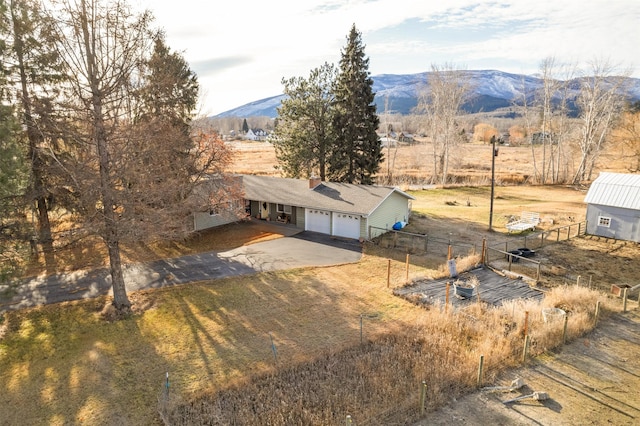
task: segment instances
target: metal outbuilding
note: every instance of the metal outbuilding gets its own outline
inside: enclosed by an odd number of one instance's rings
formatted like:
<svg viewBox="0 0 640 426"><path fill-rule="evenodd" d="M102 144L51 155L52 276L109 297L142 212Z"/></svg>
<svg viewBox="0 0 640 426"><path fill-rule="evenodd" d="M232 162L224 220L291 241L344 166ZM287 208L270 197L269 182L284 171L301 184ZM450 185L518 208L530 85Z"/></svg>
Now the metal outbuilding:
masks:
<svg viewBox="0 0 640 426"><path fill-rule="evenodd" d="M596 180L592 183L584 201L587 205L587 234L617 239L640 242L640 174L629 174L602 172Z"/></svg>

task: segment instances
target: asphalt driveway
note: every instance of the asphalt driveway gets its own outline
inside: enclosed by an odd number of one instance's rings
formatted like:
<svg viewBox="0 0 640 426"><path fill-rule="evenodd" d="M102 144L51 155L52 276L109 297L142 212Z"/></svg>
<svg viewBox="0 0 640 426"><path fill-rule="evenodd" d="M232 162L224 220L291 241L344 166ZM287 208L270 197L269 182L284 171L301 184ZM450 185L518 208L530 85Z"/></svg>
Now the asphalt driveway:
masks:
<svg viewBox="0 0 640 426"><path fill-rule="evenodd" d="M326 266L356 262L361 259L362 251L358 241L338 239L324 235L305 231L294 235L244 246L226 251L215 251L156 261L148 263L127 265L124 270L124 277L128 291L162 287L179 284L261 272L315 266ZM111 278L107 268L76 271L71 273L37 277L21 281L18 285L12 298L0 297L0 312L51 303L88 298L111 293Z"/></svg>

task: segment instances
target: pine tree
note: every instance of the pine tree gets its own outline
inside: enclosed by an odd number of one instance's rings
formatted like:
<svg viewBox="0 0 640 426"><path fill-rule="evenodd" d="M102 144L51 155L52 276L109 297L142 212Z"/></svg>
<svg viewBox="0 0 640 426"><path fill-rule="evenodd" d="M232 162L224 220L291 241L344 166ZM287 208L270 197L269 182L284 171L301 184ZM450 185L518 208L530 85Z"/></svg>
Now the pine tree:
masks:
<svg viewBox="0 0 640 426"><path fill-rule="evenodd" d="M273 141L279 165L288 177L307 177L317 173L321 180L325 180L327 165L335 144L332 129L333 106L334 98L333 91L336 75L335 65L326 63L324 65L311 71L309 78L295 77L287 80L283 79L284 93L289 97L284 100L278 110L279 118Z"/></svg>
<svg viewBox="0 0 640 426"><path fill-rule="evenodd" d="M364 47L361 37L354 24L347 38L347 46L343 49L339 67L339 73L335 93L335 99L336 115L333 128L336 133L337 145L331 160L329 175L331 180L351 183L372 184L383 158L381 143L376 132L379 122L374 101L373 81L368 70L370 60L365 56Z"/></svg>
<svg viewBox="0 0 640 426"><path fill-rule="evenodd" d="M30 187L26 195L30 203L35 206L38 220L38 239L44 253L47 267L51 272L55 264L52 234L49 213L53 208L52 202L55 191L59 189L48 174L51 146L45 147L45 141L57 139L48 135L52 119L51 100L55 95L55 88L62 78L58 65L58 57L52 42L51 19L47 19L40 8L40 3L23 0L14 0L7 3L1 1L4 26L2 32L9 35L6 39L10 42L6 63L9 64L7 71L16 85L16 102L28 150L27 155L31 171Z"/></svg>
<svg viewBox="0 0 640 426"><path fill-rule="evenodd" d="M155 37L153 54L146 64L146 83L141 90L141 119L146 121L162 119L171 124L182 128L184 132L188 135L191 116L197 105L199 86L196 75L190 68L183 56L176 52L171 52L165 41L164 34L160 33Z"/></svg>
<svg viewBox="0 0 640 426"><path fill-rule="evenodd" d="M245 135L249 130L249 127L246 119L247 118L243 119L242 127L242 131Z"/></svg>

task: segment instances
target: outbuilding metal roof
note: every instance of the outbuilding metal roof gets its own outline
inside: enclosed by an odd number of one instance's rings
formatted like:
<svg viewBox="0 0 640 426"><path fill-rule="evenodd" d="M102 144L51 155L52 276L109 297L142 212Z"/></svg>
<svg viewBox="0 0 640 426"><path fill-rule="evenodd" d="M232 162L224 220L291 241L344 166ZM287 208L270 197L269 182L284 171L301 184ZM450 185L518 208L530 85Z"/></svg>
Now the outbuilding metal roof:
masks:
<svg viewBox="0 0 640 426"><path fill-rule="evenodd" d="M640 174L626 174L606 172L601 172L598 178L593 181L585 198L584 202L588 204L595 204L636 210L640 210Z"/></svg>
<svg viewBox="0 0 640 426"><path fill-rule="evenodd" d="M394 187L327 182L322 182L313 189L309 188L309 181L307 180L250 175L241 175L246 199L276 203L315 209L335 211L345 213L352 213L366 216L372 213L387 197L396 192L409 199L416 199L410 195Z"/></svg>

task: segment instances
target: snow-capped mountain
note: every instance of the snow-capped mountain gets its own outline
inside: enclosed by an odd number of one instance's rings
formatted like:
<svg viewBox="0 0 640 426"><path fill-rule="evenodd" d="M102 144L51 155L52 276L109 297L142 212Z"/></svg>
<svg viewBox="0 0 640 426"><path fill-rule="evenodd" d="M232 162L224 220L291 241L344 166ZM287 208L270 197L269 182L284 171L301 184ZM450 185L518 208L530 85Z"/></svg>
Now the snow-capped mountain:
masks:
<svg viewBox="0 0 640 426"><path fill-rule="evenodd" d="M471 113L481 111L490 112L499 108L508 107L522 99L525 93L529 100L542 86L543 80L534 76L508 73L495 70L473 70L467 72L472 88L472 95L467 103L463 106L464 110ZM385 111L391 113L410 114L417 105L419 94L428 88L428 79L430 72L403 75L387 74L372 76L374 82L372 90L376 93L375 100L379 114ZM217 115L216 117L237 117L266 116L274 118L278 115L276 109L285 95L280 95L255 101ZM632 78L627 94L631 101L640 101L640 79ZM580 85L580 79L572 79L570 86L573 96L577 95Z"/></svg>

